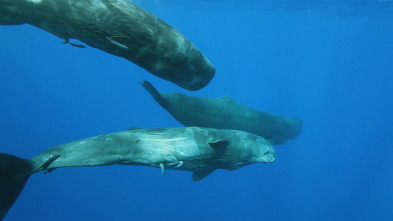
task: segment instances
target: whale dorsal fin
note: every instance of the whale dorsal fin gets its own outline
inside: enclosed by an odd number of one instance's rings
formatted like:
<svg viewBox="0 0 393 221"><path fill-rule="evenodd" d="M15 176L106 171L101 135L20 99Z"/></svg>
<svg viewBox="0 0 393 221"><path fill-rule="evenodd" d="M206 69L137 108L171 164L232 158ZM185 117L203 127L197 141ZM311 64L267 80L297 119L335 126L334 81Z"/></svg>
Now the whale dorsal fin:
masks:
<svg viewBox="0 0 393 221"><path fill-rule="evenodd" d="M198 169L194 171L193 176L192 178L194 182L201 180L209 175L216 170L214 169L216 168L210 167L203 167L205 168Z"/></svg>
<svg viewBox="0 0 393 221"><path fill-rule="evenodd" d="M228 146L229 142L226 140L214 140L216 141L209 142L209 145L215 150L219 150L223 151Z"/></svg>
<svg viewBox="0 0 393 221"><path fill-rule="evenodd" d="M225 101L230 102L234 100L229 96L227 95L224 96L219 99L221 99Z"/></svg>
<svg viewBox="0 0 393 221"><path fill-rule="evenodd" d="M127 130L138 130L142 128L135 127L131 127Z"/></svg>

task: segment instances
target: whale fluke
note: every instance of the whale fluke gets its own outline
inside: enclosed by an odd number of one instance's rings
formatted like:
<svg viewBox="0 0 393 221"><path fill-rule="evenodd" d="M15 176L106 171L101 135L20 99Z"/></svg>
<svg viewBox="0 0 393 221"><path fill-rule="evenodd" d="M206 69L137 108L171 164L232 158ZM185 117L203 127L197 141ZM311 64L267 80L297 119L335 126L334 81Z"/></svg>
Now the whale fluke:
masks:
<svg viewBox="0 0 393 221"><path fill-rule="evenodd" d="M24 187L28 179L32 173L32 165L29 160L22 159L11 155L7 154L0 153L0 215L0 219L1 221L10 208L18 197L20 193Z"/></svg>
<svg viewBox="0 0 393 221"><path fill-rule="evenodd" d="M59 155L55 155L51 157L47 160L40 166L36 169L34 169L33 161L29 159L24 159L8 154L0 153L0 217L0 221L1 221L18 197L20 193L23 189L30 175L36 172L49 169L44 173L51 172L55 168L48 169L49 165L53 163L57 159L61 156Z"/></svg>
<svg viewBox="0 0 393 221"><path fill-rule="evenodd" d="M161 96L160 92L158 92L156 88L149 82L145 80L142 82L138 81L138 83L144 87L152 96L156 101L158 103L162 106L164 107L168 104L166 100Z"/></svg>

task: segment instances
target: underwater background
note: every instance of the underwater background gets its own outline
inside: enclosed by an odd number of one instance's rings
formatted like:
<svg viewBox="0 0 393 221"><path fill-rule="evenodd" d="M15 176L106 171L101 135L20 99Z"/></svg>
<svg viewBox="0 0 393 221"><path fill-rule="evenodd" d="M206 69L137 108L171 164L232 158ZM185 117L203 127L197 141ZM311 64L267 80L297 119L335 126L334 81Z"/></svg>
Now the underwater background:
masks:
<svg viewBox="0 0 393 221"><path fill-rule="evenodd" d="M130 62L90 47L83 49L64 44L62 39L30 25L0 27L0 151L25 158L30 158L53 146L101 134L122 131L132 127L181 127L136 81L149 80L161 91L179 92L194 96L217 97L228 95L240 103L258 110L290 117L299 117L303 122L303 129L299 137L282 145L275 146L276 162L269 164L254 164L235 171L218 170L200 182L193 183L190 172L167 170L162 177L159 168L135 166L109 166L85 168L61 168L45 175L41 173L32 175L24 189L4 220L228 220L393 220L393 1L301 1L171 0L134 1L180 31L200 49L216 67L216 76L208 86L199 91L191 92L156 77Z"/></svg>

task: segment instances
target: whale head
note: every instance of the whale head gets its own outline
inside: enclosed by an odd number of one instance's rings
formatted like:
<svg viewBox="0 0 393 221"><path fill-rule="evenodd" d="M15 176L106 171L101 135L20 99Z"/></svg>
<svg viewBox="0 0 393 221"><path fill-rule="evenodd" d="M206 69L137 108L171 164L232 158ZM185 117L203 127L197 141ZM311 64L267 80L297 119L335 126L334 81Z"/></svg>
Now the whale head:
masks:
<svg viewBox="0 0 393 221"><path fill-rule="evenodd" d="M200 90L204 87L211 81L215 74L215 69L212 63L198 50L194 47L190 47L187 51L183 51L177 52L177 55L170 54L170 57L162 57L158 58L153 62L146 69L150 72L161 78L172 82L185 89L192 91Z"/></svg>
<svg viewBox="0 0 393 221"><path fill-rule="evenodd" d="M272 163L275 159L275 152L270 142L262 137L249 133L241 131L235 130L218 130L223 136L219 137L217 141L211 142L209 143L212 148L217 152L217 158L214 162L214 167L220 169L235 170L248 165L255 163Z"/></svg>
<svg viewBox="0 0 393 221"><path fill-rule="evenodd" d="M203 88L211 81L215 74L215 69L213 65L201 51L183 35L178 31L171 26L166 32L159 37L154 38L157 47L149 48L149 55L156 54L148 59L149 62L145 64L145 69L159 77L172 82L185 89L195 91Z"/></svg>
<svg viewBox="0 0 393 221"><path fill-rule="evenodd" d="M269 163L274 162L275 158L275 152L272 146L269 141L263 138L259 137L260 138L257 138L255 142L256 144L250 147L251 151L251 155L250 160L251 163Z"/></svg>
<svg viewBox="0 0 393 221"><path fill-rule="evenodd" d="M237 169L241 167L255 163L272 163L275 159L275 152L270 142L262 137L249 133L238 131L238 138L234 144L234 148L237 152L238 158L238 164L234 164L234 169Z"/></svg>

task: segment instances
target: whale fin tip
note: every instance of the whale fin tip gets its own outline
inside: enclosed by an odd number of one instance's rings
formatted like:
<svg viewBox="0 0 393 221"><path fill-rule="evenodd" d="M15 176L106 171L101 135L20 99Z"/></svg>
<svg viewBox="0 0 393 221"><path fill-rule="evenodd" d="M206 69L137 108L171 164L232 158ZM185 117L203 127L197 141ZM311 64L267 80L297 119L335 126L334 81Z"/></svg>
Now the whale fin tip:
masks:
<svg viewBox="0 0 393 221"><path fill-rule="evenodd" d="M6 214L18 197L20 193L23 189L26 183L32 172L32 166L30 160L22 159L8 154L0 153L0 197L1 195L0 204L0 220L2 220Z"/></svg>
<svg viewBox="0 0 393 221"><path fill-rule="evenodd" d="M226 95L220 98L220 99L224 100L228 102L233 101L233 100L230 96Z"/></svg>
<svg viewBox="0 0 393 221"><path fill-rule="evenodd" d="M203 179L209 175L213 172L214 172L216 168L210 167L205 167L200 169L194 170L194 172L192 178L194 182L195 182L199 181Z"/></svg>
<svg viewBox="0 0 393 221"><path fill-rule="evenodd" d="M159 164L162 172L161 173L161 177L163 175L165 171L165 167L163 163L161 163Z"/></svg>
<svg viewBox="0 0 393 221"><path fill-rule="evenodd" d="M165 108L168 104L167 100L165 100L153 85L149 82L145 80L141 82L139 81L137 81L137 82L144 87L158 103Z"/></svg>
<svg viewBox="0 0 393 221"><path fill-rule="evenodd" d="M228 146L229 142L226 140L214 140L216 141L209 142L209 144L213 149L218 150L223 150Z"/></svg>

